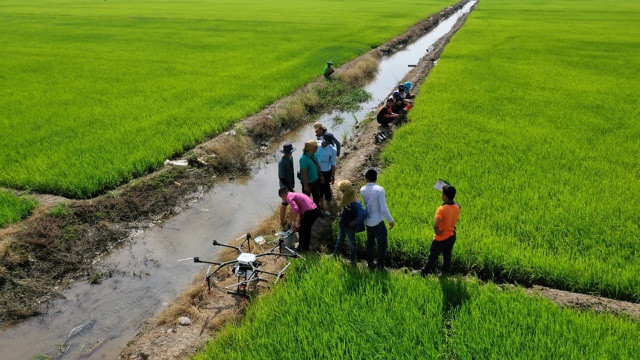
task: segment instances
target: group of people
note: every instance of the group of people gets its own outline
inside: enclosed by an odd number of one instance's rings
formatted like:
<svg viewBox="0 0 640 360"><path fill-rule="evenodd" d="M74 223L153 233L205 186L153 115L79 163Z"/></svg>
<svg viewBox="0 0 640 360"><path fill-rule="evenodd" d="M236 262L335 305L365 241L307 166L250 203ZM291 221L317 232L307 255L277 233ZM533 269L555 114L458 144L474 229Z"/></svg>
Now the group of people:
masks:
<svg viewBox="0 0 640 360"><path fill-rule="evenodd" d="M278 194L282 201L280 209L280 222L283 227L288 225L293 231L298 231L299 241L298 251L304 252L309 251L313 225L320 216L330 216L330 206L333 199L331 188L335 183L335 169L341 144L320 122L313 125L316 138L306 142L299 163L298 178L302 187L302 193L294 193L295 181L293 158L294 146L289 143L284 144L279 165L280 188ZM366 231L366 259L370 269L384 269L387 262L388 228L392 230L395 224L387 206L385 189L376 183L378 172L374 169L368 169L363 176L367 184L359 188L364 204L360 202L358 193L349 180L338 181L337 187L341 194L339 204L340 214L338 224L338 235L334 250L336 256L341 253L346 239L349 244L349 253L352 264L356 264L357 256L356 233ZM436 211L433 227L435 234L432 242L428 259L421 271L423 275L429 274L435 269L438 257L442 254L444 259L442 268L443 272L449 272L451 268L451 256L456 237L455 227L460 214L460 205L453 202L457 190L449 184L442 188L442 204ZM400 88L403 101L410 95L405 84ZM290 207L290 218L286 220L286 209Z"/></svg>
<svg viewBox="0 0 640 360"><path fill-rule="evenodd" d="M406 82L403 84L399 84L396 91L394 91L392 96L387 99L385 103L377 112L377 121L381 126L386 127L393 123L398 123L405 117L407 112L413 106L413 102L409 100L415 98L415 96L409 92L412 86L411 82Z"/></svg>

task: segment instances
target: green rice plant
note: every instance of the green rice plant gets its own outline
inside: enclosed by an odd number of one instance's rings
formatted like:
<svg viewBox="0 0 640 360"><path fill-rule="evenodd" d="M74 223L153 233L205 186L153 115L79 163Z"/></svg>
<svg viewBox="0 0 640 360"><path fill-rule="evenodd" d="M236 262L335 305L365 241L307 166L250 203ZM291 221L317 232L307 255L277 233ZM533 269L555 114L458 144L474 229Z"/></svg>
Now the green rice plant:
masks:
<svg viewBox="0 0 640 360"><path fill-rule="evenodd" d="M607 314L598 314L591 311L577 311L563 308L545 299L527 295L519 288L501 291L493 286L484 286L474 295L473 300L464 303L450 323L451 330L448 344L456 359L577 359L636 359L640 353L640 323L634 320Z"/></svg>
<svg viewBox="0 0 640 360"><path fill-rule="evenodd" d="M494 277L640 301L640 221L640 156L640 122L638 100L640 96L640 21L640 1L545 1L487 0L479 2L460 31L455 35L428 79L410 115L410 123L397 132L382 156L388 167L379 181L387 190L388 203L398 225L390 233L390 248L393 254L415 264L424 263L432 237L433 213L442 200L432 186L437 179L446 179L459 189L456 200L463 204L453 262L458 268Z"/></svg>
<svg viewBox="0 0 640 360"><path fill-rule="evenodd" d="M251 304L241 324L229 324L194 359L240 358L285 359L338 358L359 359L412 359L435 358L442 352L443 338L441 311L442 301L437 282L380 272L374 273L349 266L334 260L310 258L305 261L295 261L283 282L270 292Z"/></svg>
<svg viewBox="0 0 640 360"><path fill-rule="evenodd" d="M563 308L545 299L529 296L519 288L502 290L491 284L483 285L471 278L420 277L403 274L397 271L391 273L362 270L331 259L314 257L303 261L296 261L287 273L287 278L268 293L251 303L243 320L226 326L193 358L198 360L227 358L294 359L338 358L343 359L605 359L633 359L639 350L640 323L629 318Z"/></svg>
<svg viewBox="0 0 640 360"><path fill-rule="evenodd" d="M0 228L1 228L11 223L17 222L30 214L37 207L37 201L29 196L17 196L9 192L0 189Z"/></svg>
<svg viewBox="0 0 640 360"><path fill-rule="evenodd" d="M337 2L330 0L154 0L104 1L42 0L31 1L5 0L0 6L0 124L3 130L0 140L0 185L74 197L90 197L161 166L165 159L183 152L321 75L325 62L330 59L339 65L368 51L371 43L383 43L419 20L451 4L452 0L402 0L394 2L379 0L350 0Z"/></svg>

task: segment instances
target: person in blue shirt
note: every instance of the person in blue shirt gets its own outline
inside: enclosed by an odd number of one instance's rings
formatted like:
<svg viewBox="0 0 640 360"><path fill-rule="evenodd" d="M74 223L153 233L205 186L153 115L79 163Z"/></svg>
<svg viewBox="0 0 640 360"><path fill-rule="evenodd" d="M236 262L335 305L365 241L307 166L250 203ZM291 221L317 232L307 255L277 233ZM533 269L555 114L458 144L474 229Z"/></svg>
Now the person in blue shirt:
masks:
<svg viewBox="0 0 640 360"><path fill-rule="evenodd" d="M333 135L329 133L324 133L321 145L316 154L321 173L321 176L324 181L320 185L320 195L324 200L324 204L322 212L323 216L329 216L331 212L329 212L332 199L331 185L333 185L335 181L335 170L337 154L337 150L330 143L333 138Z"/></svg>
<svg viewBox="0 0 640 360"><path fill-rule="evenodd" d="M351 264L355 266L357 258L357 247L355 237L356 232L364 231L365 228L364 221L367 216L367 214L358 198L356 191L349 180L343 180L338 183L338 188L342 193L342 197L339 205L342 210L338 224L338 238L336 243L334 252L337 257L341 254L345 236L349 242Z"/></svg>

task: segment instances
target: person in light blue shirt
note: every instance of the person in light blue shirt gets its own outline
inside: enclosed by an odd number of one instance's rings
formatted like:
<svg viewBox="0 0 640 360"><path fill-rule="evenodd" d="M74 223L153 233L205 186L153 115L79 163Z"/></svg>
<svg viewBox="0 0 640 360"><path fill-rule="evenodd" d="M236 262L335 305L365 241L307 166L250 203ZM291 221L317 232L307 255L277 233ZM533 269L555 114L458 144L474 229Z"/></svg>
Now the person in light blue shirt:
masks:
<svg viewBox="0 0 640 360"><path fill-rule="evenodd" d="M331 144L331 140L334 136L328 132L323 135L323 140L320 147L316 153L318 160L318 162L324 182L320 186L320 196L324 199L324 203L322 214L329 217L330 213L329 211L332 199L331 185L333 185L335 181L335 170L337 155L337 151Z"/></svg>
<svg viewBox="0 0 640 360"><path fill-rule="evenodd" d="M365 205L367 213L367 217L365 219L365 223L367 235L366 252L369 269L374 270L377 268L384 269L386 263L387 241L387 229L384 220L389 221L389 230L395 226L394 221L387 207L385 191L382 187L376 184L377 178L377 173L375 169L370 169L364 174L367 184L360 189ZM378 252L377 261L375 258L375 247L377 241Z"/></svg>

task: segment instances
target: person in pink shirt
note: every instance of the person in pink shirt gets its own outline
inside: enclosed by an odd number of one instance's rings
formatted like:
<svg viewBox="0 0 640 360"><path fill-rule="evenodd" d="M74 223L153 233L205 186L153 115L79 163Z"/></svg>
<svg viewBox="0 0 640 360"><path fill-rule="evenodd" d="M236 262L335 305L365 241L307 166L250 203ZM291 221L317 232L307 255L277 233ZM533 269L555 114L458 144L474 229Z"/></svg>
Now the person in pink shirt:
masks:
<svg viewBox="0 0 640 360"><path fill-rule="evenodd" d="M290 192L285 186L279 189L278 194L282 200L280 211L280 221L283 228L286 224L285 220L286 208L289 204L291 207L291 211L289 223L293 231L299 231L299 246L297 250L301 252L309 251L310 240L311 236L311 228L320 215L320 211L310 197L302 193Z"/></svg>

